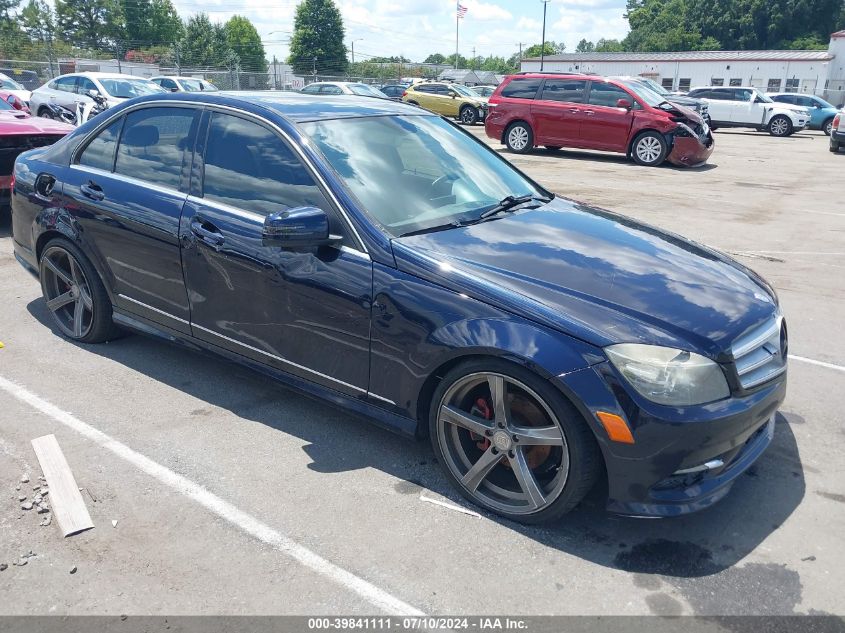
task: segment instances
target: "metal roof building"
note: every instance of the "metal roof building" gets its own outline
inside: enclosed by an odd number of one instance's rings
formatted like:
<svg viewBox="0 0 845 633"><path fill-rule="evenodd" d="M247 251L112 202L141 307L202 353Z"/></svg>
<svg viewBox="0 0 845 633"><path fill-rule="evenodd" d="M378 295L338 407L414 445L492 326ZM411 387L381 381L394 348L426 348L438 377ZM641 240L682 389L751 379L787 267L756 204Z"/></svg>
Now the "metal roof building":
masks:
<svg viewBox="0 0 845 633"><path fill-rule="evenodd" d="M551 55L545 58L542 67L546 71L596 73L602 75L627 75L647 77L661 83L666 89L684 91L696 86L719 85L755 86L765 91L790 91L823 94L837 104L845 100L845 30L832 34L828 50L699 51L636 53L583 53ZM521 71L540 71L540 58L522 60Z"/></svg>

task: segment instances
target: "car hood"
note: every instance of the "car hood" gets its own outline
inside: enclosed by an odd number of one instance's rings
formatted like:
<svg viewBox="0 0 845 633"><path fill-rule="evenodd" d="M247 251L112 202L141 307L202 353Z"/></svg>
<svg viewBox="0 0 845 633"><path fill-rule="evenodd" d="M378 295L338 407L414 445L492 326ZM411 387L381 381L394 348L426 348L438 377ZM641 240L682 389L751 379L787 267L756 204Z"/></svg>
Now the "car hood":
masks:
<svg viewBox="0 0 845 633"><path fill-rule="evenodd" d="M791 104L779 102L774 102L766 105L777 107L783 109L794 111L803 114L808 114L808 108L795 104Z"/></svg>
<svg viewBox="0 0 845 633"><path fill-rule="evenodd" d="M687 107L693 109L699 106L702 102L698 99L691 97L670 94L664 98L671 103L676 104Z"/></svg>
<svg viewBox="0 0 845 633"><path fill-rule="evenodd" d="M400 269L549 326L598 346L626 341L673 346L704 354L717 360L728 360L731 342L748 329L771 317L778 309L773 289L753 272L723 254L635 220L558 198L538 209L521 211L480 224L392 240L396 262Z"/></svg>
<svg viewBox="0 0 845 633"><path fill-rule="evenodd" d="M76 129L68 124L41 117L33 117L20 111L4 111L0 113L0 134L7 135L32 135L49 134L64 135Z"/></svg>

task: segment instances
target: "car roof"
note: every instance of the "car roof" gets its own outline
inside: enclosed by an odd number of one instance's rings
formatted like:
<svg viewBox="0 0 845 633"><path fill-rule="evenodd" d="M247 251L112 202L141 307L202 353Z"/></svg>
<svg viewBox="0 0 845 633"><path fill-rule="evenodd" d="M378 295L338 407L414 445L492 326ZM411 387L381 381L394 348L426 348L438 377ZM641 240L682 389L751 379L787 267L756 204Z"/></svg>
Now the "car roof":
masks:
<svg viewBox="0 0 845 633"><path fill-rule="evenodd" d="M734 89L749 89L753 90L762 91L761 89L756 87L742 85L744 86L696 86L691 88L690 91L697 90L708 89L706 90L715 89L727 90Z"/></svg>
<svg viewBox="0 0 845 633"><path fill-rule="evenodd" d="M160 75L156 75L149 78L150 80L155 79L162 79L166 78L168 79L185 80L189 80L208 81L204 79L196 77L186 76L161 75Z"/></svg>
<svg viewBox="0 0 845 633"><path fill-rule="evenodd" d="M137 101L194 101L201 103L234 106L256 106L271 110L295 123L346 118L399 115L438 116L416 106L381 98L349 95L336 96L314 95L297 92L267 91L217 91L213 92L179 93L165 93L141 97Z"/></svg>
<svg viewBox="0 0 845 633"><path fill-rule="evenodd" d="M99 79L119 78L126 79L137 79L148 80L148 78L139 76L120 73L96 72L81 71L79 72L67 73L54 78L57 79L70 76L81 76Z"/></svg>

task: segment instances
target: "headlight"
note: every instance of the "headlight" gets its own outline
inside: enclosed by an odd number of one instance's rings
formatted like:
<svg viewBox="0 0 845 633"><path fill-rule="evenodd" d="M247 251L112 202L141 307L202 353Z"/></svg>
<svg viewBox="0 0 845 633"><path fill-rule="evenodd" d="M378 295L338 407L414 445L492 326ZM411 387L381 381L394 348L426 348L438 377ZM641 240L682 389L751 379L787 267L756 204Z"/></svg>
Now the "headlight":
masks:
<svg viewBox="0 0 845 633"><path fill-rule="evenodd" d="M684 406L708 403L728 397L730 392L725 376L718 364L713 361L695 353L671 348L640 344L618 344L605 348L608 358L636 391L644 397L658 404L674 406Z"/></svg>

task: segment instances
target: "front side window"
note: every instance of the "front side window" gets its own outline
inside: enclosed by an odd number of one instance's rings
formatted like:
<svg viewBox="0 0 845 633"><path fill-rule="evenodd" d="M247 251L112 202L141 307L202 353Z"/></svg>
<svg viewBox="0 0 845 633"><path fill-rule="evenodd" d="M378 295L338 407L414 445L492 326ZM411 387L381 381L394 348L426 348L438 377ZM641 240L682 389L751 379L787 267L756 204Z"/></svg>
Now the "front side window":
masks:
<svg viewBox="0 0 845 633"><path fill-rule="evenodd" d="M78 164L99 169L106 171L112 171L114 163L115 151L123 122L125 117L121 117L111 124L98 134L87 146L79 157Z"/></svg>
<svg viewBox="0 0 845 633"><path fill-rule="evenodd" d="M633 105L633 101L629 94L620 88L614 85L596 82L593 82L589 94L588 103L596 106L613 107L617 107L617 102L621 99L626 100Z"/></svg>
<svg viewBox="0 0 845 633"><path fill-rule="evenodd" d="M72 76L68 77L63 77L56 80L55 85L55 89L61 91L70 92L74 92L77 80L77 76Z"/></svg>
<svg viewBox="0 0 845 633"><path fill-rule="evenodd" d="M127 99L147 95L160 93L164 91L160 86L146 79L106 78L99 78L100 82L107 93L114 98L123 98Z"/></svg>
<svg viewBox="0 0 845 633"><path fill-rule="evenodd" d="M338 86L330 84L328 84L321 86L320 94L339 95L343 93L342 89Z"/></svg>
<svg viewBox="0 0 845 633"><path fill-rule="evenodd" d="M501 97L520 99L527 99L531 100L535 99L538 90L542 82L542 79L529 78L527 79L513 79L509 84L505 86L501 92Z"/></svg>
<svg viewBox="0 0 845 633"><path fill-rule="evenodd" d="M309 94L316 94L320 92L321 85L315 84L311 84L303 88L301 92Z"/></svg>
<svg viewBox="0 0 845 633"><path fill-rule="evenodd" d="M734 91L734 100L739 101L750 101L754 93L751 89L738 89Z"/></svg>
<svg viewBox="0 0 845 633"><path fill-rule="evenodd" d="M93 81L86 77L79 77L76 88L76 90L79 94L88 95L90 91L94 91L100 93Z"/></svg>
<svg viewBox="0 0 845 633"><path fill-rule="evenodd" d="M330 207L319 188L305 167L285 142L271 130L254 122L231 115L214 113L209 127L204 170L203 197L242 209L265 215L296 207L313 206L330 213Z"/></svg>
<svg viewBox="0 0 845 633"><path fill-rule="evenodd" d="M315 121L301 124L302 129L315 143L365 211L394 237L462 220L477 219L481 212L494 206L507 196L542 196L546 195L494 152L440 117L410 115Z"/></svg>
<svg viewBox="0 0 845 633"><path fill-rule="evenodd" d="M191 129L195 116L195 110L188 108L166 107L154 107L134 111L127 115L120 139L114 172L154 184L176 189L180 186L183 164L190 155L188 144Z"/></svg>
<svg viewBox="0 0 845 633"><path fill-rule="evenodd" d="M587 83L586 80L551 80L547 79L543 88L541 99L573 103L584 103Z"/></svg>

